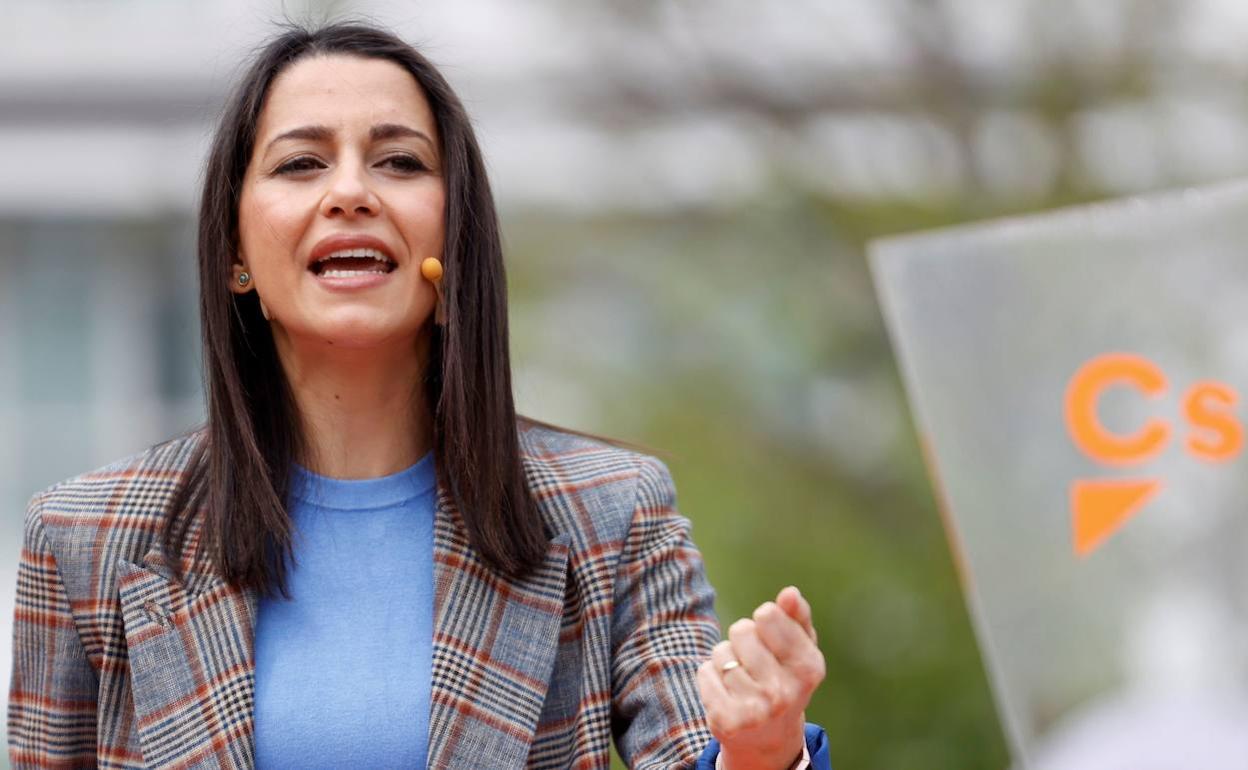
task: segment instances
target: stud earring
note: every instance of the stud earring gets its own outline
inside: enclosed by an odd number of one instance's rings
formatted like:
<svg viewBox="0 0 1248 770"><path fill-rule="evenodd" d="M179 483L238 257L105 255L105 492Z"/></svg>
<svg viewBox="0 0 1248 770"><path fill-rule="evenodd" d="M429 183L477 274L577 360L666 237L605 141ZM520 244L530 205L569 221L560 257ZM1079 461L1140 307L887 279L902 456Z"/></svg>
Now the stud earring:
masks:
<svg viewBox="0 0 1248 770"><path fill-rule="evenodd" d="M246 286L250 281L250 276L248 272L244 271L238 275L238 284L241 286Z"/></svg>

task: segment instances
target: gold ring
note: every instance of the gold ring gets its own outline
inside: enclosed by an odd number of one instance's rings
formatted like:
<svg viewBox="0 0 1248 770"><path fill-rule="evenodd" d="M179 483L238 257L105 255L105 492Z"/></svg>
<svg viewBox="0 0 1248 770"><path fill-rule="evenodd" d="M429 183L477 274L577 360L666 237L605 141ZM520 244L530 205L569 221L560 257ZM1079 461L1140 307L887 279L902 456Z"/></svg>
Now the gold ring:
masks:
<svg viewBox="0 0 1248 770"><path fill-rule="evenodd" d="M721 666L721 672L725 673L740 666L741 665L739 660L734 659L728 661Z"/></svg>

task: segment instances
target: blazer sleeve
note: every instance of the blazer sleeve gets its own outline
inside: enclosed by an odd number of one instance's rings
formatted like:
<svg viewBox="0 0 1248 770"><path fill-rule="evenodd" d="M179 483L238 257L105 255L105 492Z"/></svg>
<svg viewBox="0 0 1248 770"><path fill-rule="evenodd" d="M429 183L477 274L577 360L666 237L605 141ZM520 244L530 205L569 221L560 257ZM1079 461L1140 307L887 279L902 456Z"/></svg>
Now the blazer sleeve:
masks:
<svg viewBox="0 0 1248 770"><path fill-rule="evenodd" d="M703 561L690 536L691 523L676 511L674 485L667 467L657 458L643 456L635 493L632 517L616 573L612 622L612 732L621 757L629 768L693 768L711 739L696 679L697 668L710 654L721 634L714 608L715 594L706 577Z"/></svg>
<svg viewBox="0 0 1248 770"><path fill-rule="evenodd" d="M96 702L99 678L90 664L77 629L65 588L42 519L42 496L36 495L30 502L25 519L23 545L18 566L12 653L12 667L7 719L9 757L13 768L87 768L96 766Z"/></svg>
<svg viewBox="0 0 1248 770"><path fill-rule="evenodd" d="M832 770L828 738L824 729L816 724L808 722L804 725L805 750L803 758L793 766L793 770ZM713 738L699 760L695 770L717 770L720 766L719 760L720 746L718 740Z"/></svg>

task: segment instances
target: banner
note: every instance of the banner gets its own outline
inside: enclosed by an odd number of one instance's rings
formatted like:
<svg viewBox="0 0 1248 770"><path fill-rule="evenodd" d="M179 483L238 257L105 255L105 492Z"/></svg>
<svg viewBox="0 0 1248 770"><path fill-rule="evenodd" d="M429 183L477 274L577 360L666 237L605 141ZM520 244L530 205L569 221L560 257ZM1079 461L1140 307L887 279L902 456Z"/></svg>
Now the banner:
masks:
<svg viewBox="0 0 1248 770"><path fill-rule="evenodd" d="M1248 386L1248 185L1239 183L876 241L871 248L872 269L995 697L1018 767L1046 770L1248 768L1248 459L1244 452L1245 390Z"/></svg>

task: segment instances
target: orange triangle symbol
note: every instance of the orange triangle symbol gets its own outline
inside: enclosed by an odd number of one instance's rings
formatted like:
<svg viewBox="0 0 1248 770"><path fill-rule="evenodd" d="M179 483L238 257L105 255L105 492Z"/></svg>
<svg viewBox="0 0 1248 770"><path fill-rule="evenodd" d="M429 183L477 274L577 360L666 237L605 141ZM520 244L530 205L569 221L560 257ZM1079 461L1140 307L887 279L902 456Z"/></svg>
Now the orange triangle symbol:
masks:
<svg viewBox="0 0 1248 770"><path fill-rule="evenodd" d="M1123 526L1134 514L1160 487L1161 482L1157 479L1120 479L1116 480L1075 480L1070 488L1073 519L1074 550L1080 556L1087 556L1095 550L1110 536Z"/></svg>

